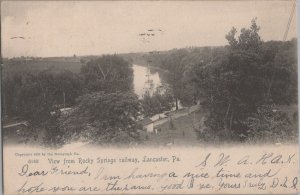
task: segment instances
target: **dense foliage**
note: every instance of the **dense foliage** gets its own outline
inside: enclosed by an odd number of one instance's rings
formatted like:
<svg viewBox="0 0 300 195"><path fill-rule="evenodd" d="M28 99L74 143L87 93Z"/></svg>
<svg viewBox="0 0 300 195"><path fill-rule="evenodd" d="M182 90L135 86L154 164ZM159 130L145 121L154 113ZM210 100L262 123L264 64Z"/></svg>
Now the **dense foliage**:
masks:
<svg viewBox="0 0 300 195"><path fill-rule="evenodd" d="M100 58L90 60L86 64L82 66L80 74L82 75L83 79L83 83L85 87L89 92L102 91L111 92L132 90L133 71L129 63L122 58L116 55L105 55Z"/></svg>
<svg viewBox="0 0 300 195"><path fill-rule="evenodd" d="M129 63L118 56L114 55L106 55L99 58L89 60L83 65L79 74L73 73L69 71L63 71L55 72L48 69L42 71L10 72L12 74L7 74L3 81L3 94L2 103L3 107L2 111L6 118L18 117L27 120L30 125L30 133L25 134L30 137L34 134L42 134L45 144L54 146L63 144L78 134L78 128L81 129L80 135L89 136L91 141L99 142L108 139L120 139L127 136L136 138L136 135L130 133L135 131L135 123L139 104L137 98L133 92L132 87L133 72ZM70 107L73 114L66 113L59 110ZM104 134L108 137L103 139Z"/></svg>
<svg viewBox="0 0 300 195"><path fill-rule="evenodd" d="M117 92L113 93L95 92L80 97L78 100L78 104L74 110L69 115L61 117L61 126L70 136L68 137L75 136L84 137L91 141L92 140L99 143L106 143L119 142L126 143L132 141L137 138L136 129L136 120L140 110L137 96L130 92Z"/></svg>
<svg viewBox="0 0 300 195"><path fill-rule="evenodd" d="M244 121L243 121L247 128L246 134L241 134L241 138L252 143L258 143L265 142L266 140L271 138L272 141L279 143L284 140L289 140L287 141L296 140L298 133L297 128L297 116L290 117L285 113L276 109L275 105L265 105L258 108L256 112L249 117ZM292 122L296 125L291 125Z"/></svg>
<svg viewBox="0 0 300 195"><path fill-rule="evenodd" d="M205 121L206 127L206 134L212 134L221 139L226 140L246 140L259 134L253 132L247 124L250 118L260 118L259 121L262 120L260 110L266 106L277 105L286 105L297 104L297 40L293 39L289 41L274 41L264 42L259 35L260 28L254 18L249 28L243 28L237 35L237 29L233 28L225 37L228 42L228 46L222 47L212 47L194 48L176 49L165 52L150 52L143 57L153 66L165 70L167 76L165 79L172 89L172 95L175 99L179 99L184 105L191 105L200 101L207 114ZM297 130L292 124L291 120L286 117L287 113L279 110L275 113L269 112L274 119L275 123L283 123L288 126L280 130L293 135ZM270 132L278 135L272 127L261 126L258 124L255 126L261 128L261 132Z"/></svg>
<svg viewBox="0 0 300 195"><path fill-rule="evenodd" d="M270 57L270 50L275 48L263 47L263 42L258 34L259 28L254 19L249 29L242 29L238 39L235 35L237 31L233 28L226 36L229 44L225 53L216 58L208 65L200 67L200 74L195 76L202 81L197 85L202 91L205 102L203 104L209 111L209 116L206 123L210 130L217 132L222 132L222 137L234 140L243 140L243 137L249 137L254 135L249 132L249 126L245 125L245 121L249 120L249 117L256 116L262 106L274 104L288 104L297 98L296 89L296 75L294 75L296 65L295 52L292 58L280 57L284 52L275 52ZM261 129L261 131L268 131L273 132L269 125L267 129ZM286 120L285 118L275 117L275 120ZM282 131L290 132L289 128L286 128ZM279 46L278 50L282 49Z"/></svg>
<svg viewBox="0 0 300 195"><path fill-rule="evenodd" d="M16 74L11 77L5 77L3 80L3 108L2 110L3 114L11 117L18 116L30 121L31 123L37 125L48 119L51 111L64 107L74 105L76 99L82 92L82 86L78 76L72 72L66 71L56 74L46 71L42 71L44 72L20 74Z"/></svg>
<svg viewBox="0 0 300 195"><path fill-rule="evenodd" d="M169 93L168 92L164 93L160 93L157 91L152 94L146 93L141 101L142 111L145 117L150 117L156 114L162 113L165 111L169 111L174 106L173 99L172 95Z"/></svg>

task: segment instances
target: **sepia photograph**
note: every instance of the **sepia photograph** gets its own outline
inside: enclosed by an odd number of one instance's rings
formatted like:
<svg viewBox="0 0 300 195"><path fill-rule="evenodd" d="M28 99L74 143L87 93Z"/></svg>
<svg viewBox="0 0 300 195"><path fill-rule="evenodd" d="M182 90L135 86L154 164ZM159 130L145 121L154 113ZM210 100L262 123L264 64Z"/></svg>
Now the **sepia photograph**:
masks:
<svg viewBox="0 0 300 195"><path fill-rule="evenodd" d="M8 194L63 194L98 193L102 194L121 193L127 194L204 193L269 193L284 192L284 184L290 193L298 191L298 140L298 109L297 0L246 1L223 1L1 1L1 118L4 167L4 188ZM104 187L88 187L102 177ZM208 180L208 184L199 184L195 190L196 183ZM200 172L206 170L205 166L211 166L206 174ZM56 186L59 178L62 186ZM154 171L147 174L141 171ZM148 180L151 186L145 187ZM198 172L191 174L195 168ZM226 167L225 163L233 163Z"/></svg>
<svg viewBox="0 0 300 195"><path fill-rule="evenodd" d="M137 3L133 1L115 2L108 1L90 2L73 1L57 2L30 1L20 2L2 1L2 8L2 127L4 144L29 144L53 147L61 147L66 144L75 143L102 145L138 146L220 144L225 143L279 143L298 142L297 68L297 38L295 8L295 1L230 1L221 3L217 1L175 2L146 1Z"/></svg>

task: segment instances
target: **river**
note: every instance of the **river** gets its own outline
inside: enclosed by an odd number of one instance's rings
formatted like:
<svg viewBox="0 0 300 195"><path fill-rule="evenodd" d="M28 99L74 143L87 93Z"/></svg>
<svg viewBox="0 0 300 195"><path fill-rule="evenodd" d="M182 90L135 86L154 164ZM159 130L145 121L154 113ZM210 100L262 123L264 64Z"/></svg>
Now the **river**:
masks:
<svg viewBox="0 0 300 195"><path fill-rule="evenodd" d="M144 93L148 90L152 91L152 92L158 87L162 85L160 76L159 76L158 72L152 73L154 72L151 73L150 69L144 66L133 64L133 70L134 78L133 82L134 86L134 92L140 97L138 98L142 98Z"/></svg>

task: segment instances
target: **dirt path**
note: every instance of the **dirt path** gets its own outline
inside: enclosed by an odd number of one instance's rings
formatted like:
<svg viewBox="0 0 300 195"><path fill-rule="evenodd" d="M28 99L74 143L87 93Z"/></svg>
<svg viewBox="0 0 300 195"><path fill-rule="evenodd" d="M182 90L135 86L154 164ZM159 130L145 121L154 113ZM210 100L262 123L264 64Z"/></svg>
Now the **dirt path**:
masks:
<svg viewBox="0 0 300 195"><path fill-rule="evenodd" d="M172 118L173 120L183 116L185 116L191 113L196 111L196 110L200 109L200 106L199 105L195 105L188 108L186 108L179 110L170 112L170 114L169 114ZM155 121L154 124L155 127L163 124L169 121L169 117L165 118Z"/></svg>

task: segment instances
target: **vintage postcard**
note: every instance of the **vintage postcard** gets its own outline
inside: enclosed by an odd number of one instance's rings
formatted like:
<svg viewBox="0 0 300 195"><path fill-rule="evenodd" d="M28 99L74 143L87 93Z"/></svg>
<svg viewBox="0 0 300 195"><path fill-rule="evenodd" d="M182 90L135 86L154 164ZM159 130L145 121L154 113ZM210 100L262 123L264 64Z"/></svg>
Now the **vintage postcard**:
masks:
<svg viewBox="0 0 300 195"><path fill-rule="evenodd" d="M299 192L298 107L297 2L293 0L249 1L236 1L1 1L1 53L2 57L1 98L1 127L3 150L3 180L4 194L150 194L290 194Z"/></svg>

